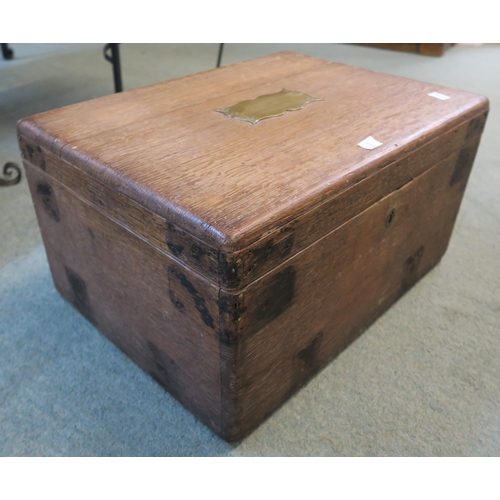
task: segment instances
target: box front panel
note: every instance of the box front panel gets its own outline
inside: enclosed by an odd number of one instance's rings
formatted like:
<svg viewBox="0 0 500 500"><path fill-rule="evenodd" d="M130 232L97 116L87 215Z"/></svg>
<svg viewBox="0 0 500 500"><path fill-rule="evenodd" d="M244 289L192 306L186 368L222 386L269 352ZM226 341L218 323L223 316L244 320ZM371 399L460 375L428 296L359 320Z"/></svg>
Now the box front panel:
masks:
<svg viewBox="0 0 500 500"><path fill-rule="evenodd" d="M36 166L24 161L27 175L54 282L61 295L132 359L205 423L218 433L220 426L220 358L218 336L219 325L218 290L203 279L185 269L182 265L84 202Z"/></svg>
<svg viewBox="0 0 500 500"><path fill-rule="evenodd" d="M478 144L477 138L460 151L451 155L420 176L366 210L245 289L235 303L240 311L229 360L236 374L233 381L236 388L231 401L231 439L239 439L255 427L331 359L339 353L392 304L438 262L446 250Z"/></svg>

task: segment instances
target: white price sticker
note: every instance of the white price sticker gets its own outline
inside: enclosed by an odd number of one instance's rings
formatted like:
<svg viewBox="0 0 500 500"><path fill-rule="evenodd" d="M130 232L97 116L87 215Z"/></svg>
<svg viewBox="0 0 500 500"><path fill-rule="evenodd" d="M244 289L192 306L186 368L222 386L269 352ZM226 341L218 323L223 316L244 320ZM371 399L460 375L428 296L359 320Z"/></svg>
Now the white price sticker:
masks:
<svg viewBox="0 0 500 500"><path fill-rule="evenodd" d="M432 92L427 95L436 98L440 100L445 100L450 99L450 96L445 95L437 92Z"/></svg>
<svg viewBox="0 0 500 500"><path fill-rule="evenodd" d="M378 141L371 136L368 136L368 137L359 143L357 145L361 147L368 150L372 150L382 145L383 143Z"/></svg>

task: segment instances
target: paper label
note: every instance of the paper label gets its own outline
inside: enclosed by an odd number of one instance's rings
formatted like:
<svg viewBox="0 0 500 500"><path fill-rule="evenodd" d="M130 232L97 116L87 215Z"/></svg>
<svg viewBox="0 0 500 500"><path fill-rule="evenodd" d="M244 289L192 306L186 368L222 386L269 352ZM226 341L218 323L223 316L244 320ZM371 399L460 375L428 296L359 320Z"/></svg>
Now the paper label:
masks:
<svg viewBox="0 0 500 500"><path fill-rule="evenodd" d="M375 139L371 136L368 136L368 137L359 143L357 145L361 147L368 150L372 150L384 144L380 142Z"/></svg>
<svg viewBox="0 0 500 500"><path fill-rule="evenodd" d="M436 98L440 100L445 100L450 99L450 96L445 95L437 92L432 92L427 95Z"/></svg>

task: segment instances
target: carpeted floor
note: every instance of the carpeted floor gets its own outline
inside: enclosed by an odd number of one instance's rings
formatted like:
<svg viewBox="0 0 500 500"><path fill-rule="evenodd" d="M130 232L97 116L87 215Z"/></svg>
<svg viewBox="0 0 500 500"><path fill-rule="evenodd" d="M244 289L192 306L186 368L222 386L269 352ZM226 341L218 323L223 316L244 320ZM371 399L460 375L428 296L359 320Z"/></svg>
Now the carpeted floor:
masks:
<svg viewBox="0 0 500 500"><path fill-rule="evenodd" d="M292 50L340 62L488 95L492 108L448 251L441 263L377 321L361 337L244 441L230 446L215 436L64 302L53 287L25 178L20 185L0 190L0 456L221 456L427 456L500 455L500 162L497 147L500 134L500 46L454 46L441 59L349 45L246 45L226 45L223 65L283 50ZM15 133L15 120L31 114L112 93L111 67L102 57L102 45L12 45L17 57L12 61L0 61L0 166L9 160L20 162ZM121 45L125 90L214 67L218 48L215 44L185 45Z"/></svg>

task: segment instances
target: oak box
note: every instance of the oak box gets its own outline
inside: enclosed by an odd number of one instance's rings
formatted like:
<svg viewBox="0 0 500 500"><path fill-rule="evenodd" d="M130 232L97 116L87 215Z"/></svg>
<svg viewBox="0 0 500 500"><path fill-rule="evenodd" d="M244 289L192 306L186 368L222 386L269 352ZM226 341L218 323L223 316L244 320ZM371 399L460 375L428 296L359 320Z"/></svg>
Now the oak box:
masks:
<svg viewBox="0 0 500 500"><path fill-rule="evenodd" d="M54 110L21 120L18 125L19 142L55 286L65 299L217 434L230 441L242 439L348 344L441 259L447 247L486 119L488 100L481 96L286 52Z"/></svg>

